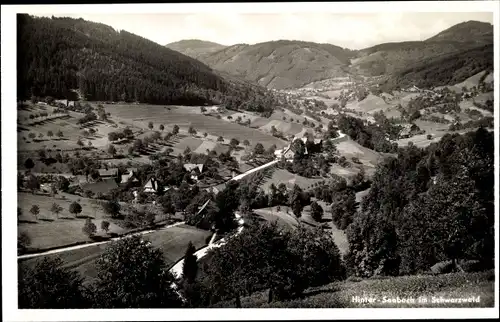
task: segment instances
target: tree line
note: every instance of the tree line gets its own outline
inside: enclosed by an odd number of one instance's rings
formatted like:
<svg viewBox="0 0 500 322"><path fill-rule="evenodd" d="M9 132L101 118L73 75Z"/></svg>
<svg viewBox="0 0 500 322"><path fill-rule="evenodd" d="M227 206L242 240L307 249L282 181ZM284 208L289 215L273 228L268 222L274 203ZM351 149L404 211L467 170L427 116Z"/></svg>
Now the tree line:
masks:
<svg viewBox="0 0 500 322"><path fill-rule="evenodd" d="M494 153L493 148L494 134L480 127L477 131L463 135L447 134L439 141L422 150L412 145L398 150L397 157L387 159L377 167L369 193L362 201L360 210L355 215L347 231L350 249L346 259L351 274L364 277L375 275L392 275L411 274L428 271L432 265L442 261L451 261L458 267L460 262L474 261L484 268L492 267L494 247Z"/></svg>

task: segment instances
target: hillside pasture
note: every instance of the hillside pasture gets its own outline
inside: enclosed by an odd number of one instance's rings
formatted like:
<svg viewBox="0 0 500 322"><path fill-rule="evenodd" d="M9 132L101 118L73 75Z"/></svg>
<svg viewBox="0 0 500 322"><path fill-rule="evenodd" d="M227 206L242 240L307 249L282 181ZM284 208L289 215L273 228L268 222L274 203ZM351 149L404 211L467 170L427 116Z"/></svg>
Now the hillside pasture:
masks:
<svg viewBox="0 0 500 322"><path fill-rule="evenodd" d="M375 151L362 146L358 143L349 138L348 139L340 141L336 143L336 147L339 152L339 154L344 156L347 158L357 157L362 163L366 165L370 165L374 167L380 162L382 158L381 154Z"/></svg>
<svg viewBox="0 0 500 322"><path fill-rule="evenodd" d="M206 154L208 149L210 151L215 151L218 155L227 152L230 148L229 146L211 141L204 141L193 151L196 153L202 154Z"/></svg>
<svg viewBox="0 0 500 322"><path fill-rule="evenodd" d="M266 125L259 128L261 130L268 133L271 133L271 129L274 125L277 131L282 132L285 136L295 135L300 132L301 132L303 128L302 124L287 122L279 120L270 120Z"/></svg>
<svg viewBox="0 0 500 322"><path fill-rule="evenodd" d="M205 116L197 113L193 113L193 108L189 107L149 105L141 104L137 105L127 104L112 104L105 105L106 111L110 112L112 116L116 116L120 118L125 119L139 127L146 128L149 122L153 122L153 127L163 123L167 130L171 131L174 125L178 125L181 131L187 133L188 126L193 126L198 133L206 132L215 136L223 136L223 138L236 138L241 141L248 139L253 145L260 141L266 148L274 144L278 147L282 147L286 146L286 142L277 138L254 129L215 118L211 116Z"/></svg>
<svg viewBox="0 0 500 322"><path fill-rule="evenodd" d="M39 121L35 123L30 120L29 121L21 120L18 126L18 149L22 151L33 151L41 148L50 149L71 150L81 148L76 144L79 138L86 147L90 141L93 148L104 147L109 143L107 137L108 133L117 130L112 124L101 121L96 121L81 125L77 123L79 119L83 117L83 113L70 111L68 114L61 114L61 116L56 118L51 118L51 114L46 118L39 118ZM85 136L84 131L92 128L97 131L94 135ZM24 118L26 113L31 114L25 110L19 110L19 117ZM37 106L32 108L33 113L38 113L42 111L41 107ZM48 106L43 106L48 113L54 107ZM29 138L29 133L34 133L37 137L34 139ZM63 137L59 137L55 134L60 131L63 133ZM49 131L53 133L52 137L47 136ZM40 133L44 136L42 138L38 137Z"/></svg>
<svg viewBox="0 0 500 322"><path fill-rule="evenodd" d="M109 233L122 234L130 230L122 227L119 220L112 219L105 213L100 200L85 198L75 195L60 193L55 196L51 196L47 194L35 194L20 192L18 194L18 206L22 211L22 216L19 216L18 233L24 232L28 234L31 240L31 244L27 249L32 251L64 246L77 243L92 241L82 230L86 218L91 218L93 222L97 227L97 236L110 236L100 228L103 220L110 222L110 226ZM78 202L82 207L82 211L77 217L69 212L69 206L74 201ZM156 213L156 220L161 221L165 219L159 206L147 205L149 211ZM62 209L58 216L50 211L53 203L57 203ZM38 205L40 210L37 220L30 210L33 205ZM125 209L126 203L120 202L122 209L122 213L126 214L127 210ZM143 205L132 206L142 208Z"/></svg>
<svg viewBox="0 0 500 322"><path fill-rule="evenodd" d="M19 219L18 233L25 232L31 237L31 244L29 249L42 249L58 247L79 242L89 241L89 237L82 232L82 228L87 217L92 218L97 227L99 233L101 223L106 217L102 207L97 201L85 198L79 198L75 196L68 198L66 193L64 199L59 195L55 197L44 195L33 194L20 192L18 195L18 206L22 211L22 215ZM82 207L82 211L77 218L69 212L69 207L72 202L78 200ZM58 218L56 214L51 213L50 209L53 203L57 203L63 209ZM38 205L40 210L38 221L30 211L32 205ZM123 233L123 229L110 222L110 232L119 233Z"/></svg>
<svg viewBox="0 0 500 322"><path fill-rule="evenodd" d="M371 112L375 110L380 110L385 111L385 110L390 108L390 105L385 102L383 98L373 95L374 94L369 94L365 99L359 102L353 104L353 108L359 111L367 113ZM348 106L353 103L351 103L346 106L347 108Z"/></svg>

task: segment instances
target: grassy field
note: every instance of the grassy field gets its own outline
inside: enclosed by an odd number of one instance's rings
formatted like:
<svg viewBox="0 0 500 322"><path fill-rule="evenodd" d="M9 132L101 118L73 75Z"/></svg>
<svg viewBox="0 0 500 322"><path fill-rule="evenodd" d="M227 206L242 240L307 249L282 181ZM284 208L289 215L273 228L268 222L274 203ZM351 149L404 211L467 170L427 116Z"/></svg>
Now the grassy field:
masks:
<svg viewBox="0 0 500 322"><path fill-rule="evenodd" d="M24 232L30 237L31 243L27 250L32 251L64 246L78 243L92 241L82 230L86 218L90 217L97 228L97 235L107 236L108 234L100 229L102 220L110 221L109 233L120 234L126 233L130 229L125 229L119 226L104 213L103 209L98 200L85 198L74 195L66 194L59 194L55 196L26 193L20 192L18 195L18 205L22 211L22 216L19 216L18 233ZM74 201L78 201L82 207L82 212L76 217L69 212L69 205ZM56 203L63 208L58 219L56 214L51 214L50 209L53 203ZM157 214L157 221L164 219L158 207L150 205L150 210ZM38 205L40 210L37 220L30 210L33 205ZM123 207L126 204L121 203Z"/></svg>
<svg viewBox="0 0 500 322"><path fill-rule="evenodd" d="M304 127L302 123L306 118L305 116L300 116L288 110L282 111L276 109L269 118L265 118L257 116L250 112L239 112L230 114L231 119L228 119L226 115L221 119L225 121L234 123L237 117L241 117L242 121L249 119L251 120L251 127L257 129L263 133L270 133L273 125L278 131L282 132L285 136L296 135L303 136L306 130L310 130L310 132L314 134L310 128ZM321 123L328 124L328 120ZM312 121L316 123L318 121Z"/></svg>
<svg viewBox="0 0 500 322"><path fill-rule="evenodd" d="M370 93L364 100L360 101L352 101L346 104L346 108L353 109L360 112L369 113L375 110L380 110L384 111L392 107L384 101L381 97L376 96Z"/></svg>
<svg viewBox="0 0 500 322"><path fill-rule="evenodd" d="M46 195L41 195L26 193L18 193L18 205L22 210L22 215L19 219L18 232L23 232L28 234L32 240L29 249L43 249L62 246L79 242L89 241L89 238L81 231L85 221L85 217L91 217L98 228L98 233L102 233L100 230L101 221L106 217L101 206L90 199L68 195L64 200L59 196L53 197ZM69 207L70 203L77 200L78 198L82 207L82 211L77 218L69 212ZM63 211L59 214L59 218L49 210L54 202L62 207ZM38 205L40 209L38 220L30 212L32 205ZM123 233L123 229L112 223L111 222L109 231L115 233Z"/></svg>
<svg viewBox="0 0 500 322"><path fill-rule="evenodd" d="M295 229L299 223L289 207L285 206L281 206L279 211L277 211L276 207L265 208L253 210L255 214L254 218L259 221L276 222L279 227L286 229Z"/></svg>
<svg viewBox="0 0 500 322"><path fill-rule="evenodd" d="M295 135L303 130L303 126L302 124L287 122L280 120L271 120L265 125L260 127L259 129L265 132L271 133L271 130L273 126L279 131L288 136L291 135Z"/></svg>
<svg viewBox="0 0 500 322"><path fill-rule="evenodd" d="M330 209L327 204L321 201L317 202L324 208L324 214L321 222L317 222L311 217L310 210L310 206L306 206L302 212L301 216L298 220L293 213L292 209L287 206L280 206L280 210L278 212L277 207L272 207L257 209L255 209L252 218L258 221L276 222L281 227L287 229L295 229L299 224L303 224L309 227L321 227L330 232L332 237L340 252L343 256L347 251L349 246L345 232L339 229L333 224Z"/></svg>
<svg viewBox="0 0 500 322"><path fill-rule="evenodd" d="M359 171L359 170L355 168L363 167L367 175L370 175L374 173L377 164L383 160L383 155L380 153L362 146L353 140L349 138L340 141L336 143L336 147L338 151L341 156L345 156L350 162L353 157L358 158L362 165L352 163L352 168L341 168L336 165L331 167L331 172L342 176L347 177L351 176Z"/></svg>
<svg viewBox="0 0 500 322"><path fill-rule="evenodd" d="M176 123L180 127L181 131L187 132L188 127L192 126L200 133L206 132L216 136L223 136L225 139L236 138L241 141L247 139L253 144L259 142L268 147L274 144L279 147L286 146L286 142L274 137L251 128L239 125L209 116L205 116L195 111L200 108L187 107L148 105L127 105L113 104L111 105L105 105L106 110L113 116L126 120L137 126L145 128L150 121L154 123L154 129L163 124L169 132Z"/></svg>
<svg viewBox="0 0 500 322"><path fill-rule="evenodd" d="M117 130L111 124L100 121L95 122L90 126L83 127L77 124L78 119L84 116L85 114L71 111L67 114L57 118L51 118L50 116L55 108L51 106L36 105L18 111L18 119L19 121L17 139L18 137L18 149L22 151L30 151L37 150L41 148L52 149L70 150L78 148L77 142L80 138L86 147L90 141L93 147L105 147L108 143L107 136L109 132ZM49 117L45 118L39 118L40 122L35 123L27 117L31 114L36 114L41 112L47 112ZM86 137L83 135L83 131L91 127L97 131L95 135ZM38 137L34 140L28 137L30 133L35 133ZM56 134L59 130L63 132L63 138L56 137ZM47 136L48 131L52 131L55 135L51 137ZM43 134L43 137L39 138L38 134Z"/></svg>
<svg viewBox="0 0 500 322"><path fill-rule="evenodd" d="M386 278L358 279L354 278L346 281L336 282L307 290L302 299L287 301L267 303L268 297L268 291L263 291L241 299L242 308L368 308L408 308L412 307L421 308L431 307L438 308L454 307L458 308L467 307L494 307L494 270L480 273L455 273L439 275L418 275ZM441 297L449 299L454 298L467 298L472 297L479 297L479 303L437 303L432 299ZM405 304L390 303L387 299L396 300L397 298L414 299L416 303L419 298L426 298L428 303ZM354 296L374 298L374 302L365 304L352 301ZM234 301L218 303L212 307L234 307Z"/></svg>
<svg viewBox="0 0 500 322"><path fill-rule="evenodd" d="M291 188L295 184L299 185L304 191L306 189L314 183L324 180L326 179L321 178L306 178L299 175L293 174L283 169L276 169L272 174L271 178L266 178L262 185L262 189L267 192L269 190L269 186L273 183L277 186L281 183L284 183Z"/></svg>
<svg viewBox="0 0 500 322"><path fill-rule="evenodd" d="M166 262L169 266L173 264L178 260L183 257L189 241L193 243L196 248L200 248L206 244L205 240L212 234L208 231L201 230L187 225L180 225L151 233L144 236L144 239L151 241L152 245L162 251ZM108 244L99 245L51 255L47 256L51 258L58 257L62 259L66 268L73 269L80 273L89 282L96 277L95 261L105 250ZM38 259L37 258L20 261L20 265L34 265Z"/></svg>

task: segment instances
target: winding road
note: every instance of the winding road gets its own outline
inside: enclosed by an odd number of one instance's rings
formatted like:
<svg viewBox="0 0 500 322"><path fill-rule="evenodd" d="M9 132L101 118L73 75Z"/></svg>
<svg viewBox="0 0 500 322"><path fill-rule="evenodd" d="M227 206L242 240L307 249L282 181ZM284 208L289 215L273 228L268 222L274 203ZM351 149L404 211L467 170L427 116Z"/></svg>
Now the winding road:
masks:
<svg viewBox="0 0 500 322"><path fill-rule="evenodd" d="M227 240L224 238L214 243L213 241L216 236L215 232L212 238L208 245L202 248L195 252L196 257L197 255L197 260L199 260L207 254L211 250L215 248L219 248L227 243ZM181 277L184 262L184 258L180 259L170 270L173 275L177 277ZM238 235L243 231L244 223L244 219L236 211L235 216L239 226L235 234L227 238L228 239L232 238Z"/></svg>

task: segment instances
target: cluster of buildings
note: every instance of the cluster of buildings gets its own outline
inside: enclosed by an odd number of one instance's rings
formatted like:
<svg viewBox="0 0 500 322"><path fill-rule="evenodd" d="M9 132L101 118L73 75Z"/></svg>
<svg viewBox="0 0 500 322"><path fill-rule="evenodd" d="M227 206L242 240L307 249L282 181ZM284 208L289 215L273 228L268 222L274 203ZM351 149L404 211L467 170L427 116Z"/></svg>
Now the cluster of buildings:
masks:
<svg viewBox="0 0 500 322"><path fill-rule="evenodd" d="M306 143L308 138L305 136L301 138L295 137L292 139L290 144L286 147L282 149L279 149L274 152L275 158L280 159L284 157L287 161L289 161L293 160L295 153L291 147L293 142L296 140L302 140L304 144ZM315 145L321 145L323 141L322 139L315 138L313 141ZM305 148L305 154L308 154L307 148Z"/></svg>

